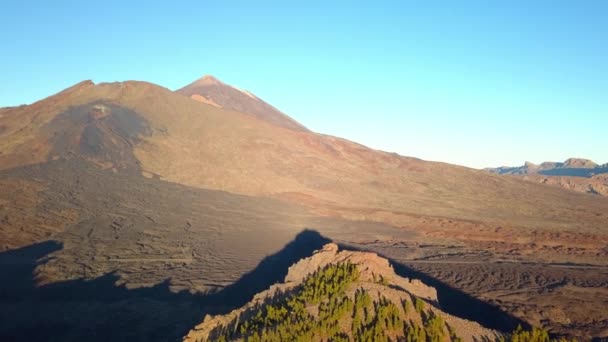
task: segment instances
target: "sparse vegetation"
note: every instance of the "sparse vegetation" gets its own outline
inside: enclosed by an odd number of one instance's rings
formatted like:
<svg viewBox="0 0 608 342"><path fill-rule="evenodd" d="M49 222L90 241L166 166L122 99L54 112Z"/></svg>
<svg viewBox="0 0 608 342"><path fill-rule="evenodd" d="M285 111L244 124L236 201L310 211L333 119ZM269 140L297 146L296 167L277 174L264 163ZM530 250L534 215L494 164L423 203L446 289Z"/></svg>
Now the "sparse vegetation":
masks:
<svg viewBox="0 0 608 342"><path fill-rule="evenodd" d="M431 310L425 316L424 327L426 331L427 335L427 342L438 342L442 341L445 335L445 324L443 320L440 316L435 315Z"/></svg>
<svg viewBox="0 0 608 342"><path fill-rule="evenodd" d="M532 330L524 330L521 326L517 326L519 327L506 339L501 342L513 342L576 342L576 340L569 340L565 338L554 339L550 338L549 334L546 330L534 327Z"/></svg>
<svg viewBox="0 0 608 342"><path fill-rule="evenodd" d="M232 323L228 326L218 328L218 339L230 340L237 338L244 338L248 341L309 341L314 339L318 340L347 341L349 337L340 326L340 319L354 311L356 304L345 293L346 288L358 278L358 272L355 265L348 263L343 263L336 265L330 265L317 271L305 279L302 285L297 289L295 293L272 304L267 304L260 308L241 323ZM371 302L368 297L357 299L364 301L357 305L362 305ZM318 310L315 315L309 310L309 306L316 306Z"/></svg>
<svg viewBox="0 0 608 342"><path fill-rule="evenodd" d="M359 291L356 295L355 306L356 308L353 314L353 319L351 332L352 340L357 341L389 341L391 336L396 335L401 335L404 327L404 323L400 316L399 308L394 304L383 296L377 301L372 302L368 294L363 291ZM371 313L373 309L374 314Z"/></svg>
<svg viewBox="0 0 608 342"><path fill-rule="evenodd" d="M459 341L455 334L447 330L443 319L430 310L424 313L425 302L414 296L414 306L422 320L422 324L406 318L409 313L419 316L409 310L410 302L404 299L396 303L381 295L375 299L364 288L358 288L349 296L347 291L352 284L358 280L358 271L356 266L350 263L343 263L335 265L330 265L318 270L304 280L302 284L291 293L277 296L275 300L243 314L240 318L213 330L212 339L220 341L236 340L255 341L371 341L378 342L399 340L433 342L446 341L446 336L452 341ZM384 277L374 277L374 283L389 284Z"/></svg>
<svg viewBox="0 0 608 342"><path fill-rule="evenodd" d="M420 315L423 311L425 307L425 305L424 301L417 297L415 297L414 300L414 305L416 312L420 313Z"/></svg>
<svg viewBox="0 0 608 342"><path fill-rule="evenodd" d="M377 284L388 286L387 278L373 273L369 283L359 281L359 271L356 265L348 262L324 266L306 277L299 286L289 292L276 294L269 302L244 312L240 316L227 324L218 326L211 332L210 339L216 341L231 341L235 340L253 342L270 341L323 341L384 342L395 341L418 342L463 342L456 330L445 321L446 315L417 296L404 296L395 301L391 296L383 294ZM520 326L515 331L500 338L495 342L575 342L565 339L552 339L546 330L535 328L526 331Z"/></svg>

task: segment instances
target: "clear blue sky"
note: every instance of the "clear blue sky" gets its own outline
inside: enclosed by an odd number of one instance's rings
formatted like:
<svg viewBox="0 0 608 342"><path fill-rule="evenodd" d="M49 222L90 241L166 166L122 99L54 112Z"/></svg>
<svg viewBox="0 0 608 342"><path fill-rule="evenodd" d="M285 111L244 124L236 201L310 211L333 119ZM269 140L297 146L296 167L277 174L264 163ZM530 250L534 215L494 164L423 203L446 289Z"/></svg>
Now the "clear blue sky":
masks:
<svg viewBox="0 0 608 342"><path fill-rule="evenodd" d="M0 8L0 106L31 103L84 79L102 81L145 80L176 89L205 74L212 74L226 82L251 91L315 131L344 137L372 147L406 155L476 167L521 164L525 161L563 160L571 156L591 158L600 163L608 163L608 1L300 1L205 1L177 2L133 1L48 1L6 0Z"/></svg>

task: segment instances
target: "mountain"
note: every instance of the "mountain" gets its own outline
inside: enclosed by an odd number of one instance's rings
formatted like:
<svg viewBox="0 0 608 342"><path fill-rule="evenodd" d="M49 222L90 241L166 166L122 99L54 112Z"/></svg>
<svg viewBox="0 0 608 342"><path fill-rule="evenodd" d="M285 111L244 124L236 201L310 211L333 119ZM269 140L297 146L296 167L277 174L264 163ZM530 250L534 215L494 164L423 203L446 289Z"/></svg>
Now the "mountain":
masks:
<svg viewBox="0 0 608 342"><path fill-rule="evenodd" d="M189 97L200 102L224 109L248 114L278 126L297 131L307 132L308 130L302 125L248 91L238 89L222 82L210 75L206 75L186 86L176 91L176 92Z"/></svg>
<svg viewBox="0 0 608 342"><path fill-rule="evenodd" d="M552 176L559 175L563 176L584 177L591 177L596 174L608 173L608 164L599 165L592 161L587 159L575 158L570 158L563 162L544 162L539 165L534 164L530 162L525 162L524 166L514 167L508 167L486 168L486 170L492 173L517 175L532 174L538 174Z"/></svg>
<svg viewBox="0 0 608 342"><path fill-rule="evenodd" d="M133 322L140 339L173 340L205 313L219 313L241 306L255 294L280 279L282 270L323 242L335 241L353 248L378 252L394 261L395 269L424 279L438 289L469 303L466 310L452 305L450 314L470 318L494 329L503 329L501 316L477 315L469 307L499 306L502 312L557 334L587 338L604 336L608 324L605 318L608 250L608 200L469 168L411 158L372 149L350 141L286 125L280 116L258 114L242 101L263 102L209 77L198 82L206 89L226 89L225 98L204 92L205 101L149 83L133 81L95 84L87 80L31 105L1 109L0 114L0 272L20 275L0 286L0 310L0 337L15 341L25 329L32 334L21 340L39 339L44 331L72 331L62 340L78 340L87 337L88 318L105 328L102 340L132 339L133 327L115 323L116 308L122 308L120 322ZM266 259L292 242L304 228L323 234L295 251Z"/></svg>
<svg viewBox="0 0 608 342"><path fill-rule="evenodd" d="M519 167L506 167L490 168L484 169L492 173L522 176L523 179L535 182L559 187L580 192L606 196L608 195L608 183L605 175L608 174L608 164L599 165L589 159L571 158L563 162L545 162L538 165L528 162Z"/></svg>
<svg viewBox="0 0 608 342"><path fill-rule="evenodd" d="M543 186L532 187L527 183L448 164L424 161L375 150L340 138L282 128L242 113L227 111L195 101L161 87L143 82L112 83L95 85L87 81L41 102L7 111L2 123L8 128L2 134L0 162L1 169L77 156L92 162L105 169L123 170L193 187L228 191L233 193L280 198L344 216L373 218L388 215L400 222L418 220L418 215L517 225L539 228L548 226L594 230L597 225L595 212L602 212L606 204L585 196L567 195ZM585 203L587 214L571 208L574 203ZM562 209L564 215L558 218L547 213ZM531 206L537 208L533 213L517 215ZM484 213L476 209L481 207L488 208Z"/></svg>

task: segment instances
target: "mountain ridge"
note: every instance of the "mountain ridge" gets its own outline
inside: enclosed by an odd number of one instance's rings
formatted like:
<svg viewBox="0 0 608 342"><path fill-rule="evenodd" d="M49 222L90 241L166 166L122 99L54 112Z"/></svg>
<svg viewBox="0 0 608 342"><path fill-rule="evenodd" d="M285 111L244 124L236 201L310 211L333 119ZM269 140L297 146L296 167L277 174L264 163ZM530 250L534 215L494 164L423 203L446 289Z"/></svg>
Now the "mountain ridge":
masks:
<svg viewBox="0 0 608 342"><path fill-rule="evenodd" d="M608 196L608 183L606 175L608 172L608 163L600 165L588 159L578 158L570 158L562 162L544 162L538 165L530 162L525 162L523 166L515 167L505 167L489 168L483 169L489 172L504 175L512 175L532 182L545 184L569 190L603 196Z"/></svg>
<svg viewBox="0 0 608 342"><path fill-rule="evenodd" d="M441 311L436 290L419 281L401 277L396 274L388 261L374 253L342 250L333 242L314 252L312 256L302 259L290 266L284 280L259 293L248 303L224 315L208 316L185 336L183 341L188 342L250 339L254 341L258 331L239 333L255 319L255 312L269 312L268 306L280 306L289 298L299 291L306 291L303 284L316 274L333 267L340 269L349 266L353 268L353 279L334 294L328 289L328 298L320 297L320 305L316 312L311 308L315 304L304 303L310 315L309 320L314 323L316 317L323 315L323 304L329 305L335 299L349 302L352 297L354 308L358 305L356 299L366 295L371 304L377 301L396 311L393 320L404 320L402 324L390 323L382 328L393 338L397 338L410 330L424 329L430 326L428 322L433 316L438 319L435 333L444 338L448 336L451 341L497 340L502 334L496 331L485 328L475 322L464 320ZM350 315L356 315L346 310L344 317L337 317L338 332L333 333L352 341L357 340L355 334L363 334L363 331L355 333L356 319L353 319L353 331L348 323ZM331 333L324 332L323 328L309 328L314 332L300 332L300 336L312 340L324 340L323 335L332 341ZM373 309L364 307L370 316ZM272 330L272 322L268 326L268 335ZM377 330L375 338L379 338L382 333ZM374 315L380 315L377 305ZM366 321L374 321L372 317L365 317ZM383 324L384 319L379 319L379 324ZM373 330L372 326L364 328L368 330ZM290 320L288 316L280 320ZM294 312L288 309L287 315Z"/></svg>
<svg viewBox="0 0 608 342"><path fill-rule="evenodd" d="M546 175L555 175L557 174L567 176L591 177L595 174L608 173L608 163L600 165L591 160L582 158L569 158L563 162L544 162L540 164L535 164L526 160L523 166L517 166L513 167L507 166L485 168L486 171L499 174L512 174L519 175L536 173Z"/></svg>

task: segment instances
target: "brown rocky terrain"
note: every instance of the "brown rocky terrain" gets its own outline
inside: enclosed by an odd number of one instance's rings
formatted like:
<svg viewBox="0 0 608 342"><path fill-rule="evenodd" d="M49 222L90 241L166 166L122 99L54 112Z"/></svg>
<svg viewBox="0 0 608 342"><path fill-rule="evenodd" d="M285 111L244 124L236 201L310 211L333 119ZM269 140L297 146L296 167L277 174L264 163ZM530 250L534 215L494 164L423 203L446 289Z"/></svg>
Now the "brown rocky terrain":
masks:
<svg viewBox="0 0 608 342"><path fill-rule="evenodd" d="M599 165L589 159L571 158L562 163L560 162L545 162L538 165L528 162L520 167L510 167L488 168L486 170L492 173L507 175L514 175L520 177L525 180L560 187L569 190L586 193L604 196L608 196L608 164Z"/></svg>
<svg viewBox="0 0 608 342"><path fill-rule="evenodd" d="M176 92L189 97L197 101L217 107L250 115L282 127L298 131L309 131L305 127L280 111L248 91L238 89L224 83L210 75L206 75L190 84L176 91Z"/></svg>
<svg viewBox="0 0 608 342"><path fill-rule="evenodd" d="M577 330L579 339L590 339L597 336L605 336L607 332L605 325L606 321L605 310L608 304L608 294L607 269L603 268L557 264L528 264L524 265L511 263L487 263L469 260L465 261L450 260L444 261L440 260L424 261L405 262L412 268L423 274L427 274L452 286L457 286L487 302L505 308L515 316L522 318L531 325L550 327L552 332L561 335L567 335Z"/></svg>
<svg viewBox="0 0 608 342"><path fill-rule="evenodd" d="M537 174L527 175L522 177L523 179L535 182L554 186L569 190L592 194L603 196L608 196L608 174L600 174L589 177L561 176L549 176Z"/></svg>
<svg viewBox="0 0 608 342"><path fill-rule="evenodd" d="M349 285L346 289L346 296L353 299L359 291L363 291L369 295L373 301L384 298L398 306L403 308L400 313L400 318L414 322L419 326L423 326L424 315L432 315L440 317L452 335L456 335L464 341L495 340L502 336L500 332L485 328L475 322L465 320L443 312L435 290L418 280L413 280L401 277L395 273L392 267L387 260L373 253L369 253L353 251L339 251L338 246L334 243L325 245L322 249L315 251L312 256L305 258L290 266L283 282L274 284L270 288L255 295L253 299L243 306L224 315L208 316L188 333L183 341L194 342L212 340L214 331L223 326L228 326L233 322L242 321L251 311L255 311L283 293L289 293L301 286L306 279L316 271L323 269L330 265L338 265L346 263L354 265L357 270L357 280ZM427 308L427 313L413 311L415 298L423 299ZM349 311L347 316L339 323L350 326L351 322L347 322L352 315Z"/></svg>
<svg viewBox="0 0 608 342"><path fill-rule="evenodd" d="M586 338L608 336L604 293L608 255L608 199L467 168L410 158L371 149L344 139L314 133L275 120L279 116L255 109L261 100L226 85L215 84L216 89L233 89L221 96L238 96L239 108L220 96L199 91L186 96L146 82L93 83L88 80L31 105L0 110L0 263L3 273L20 274L19 280L2 284L0 336L8 340L32 340L44 331L68 330L56 340L77 340L90 336L82 323L95 316L100 325L110 327L99 340L122 340L134 330L140 339L177 339L205 314L241 306L254 294L281 277L268 269L282 270L312 250L296 253L280 268L270 256L286 248L303 229L310 228L322 234L309 247L331 240L346 246L377 252L391 259L401 275L432 276L445 310L495 329L512 329L500 318L506 313L559 333ZM583 269L591 279L584 281L585 298L597 298L585 303L585 310L570 310L581 292L568 286L551 288L551 283L520 280L541 277L549 266L553 278L578 279ZM478 274L481 263L495 283L476 285L469 278ZM113 326L116 308L125 308L121 319L139 328ZM255 276L258 285L249 287L247 274L262 269L265 276ZM479 308L479 314L458 311L462 301ZM459 264L457 276L445 272L443 264ZM485 301L498 306L505 312L489 315ZM104 290L104 296L88 295L94 286ZM220 82L207 78L193 84L206 85ZM69 294L81 291L86 294L72 300ZM257 103L241 102L241 95ZM547 287L541 297L534 291ZM179 315L172 307L181 306Z"/></svg>

